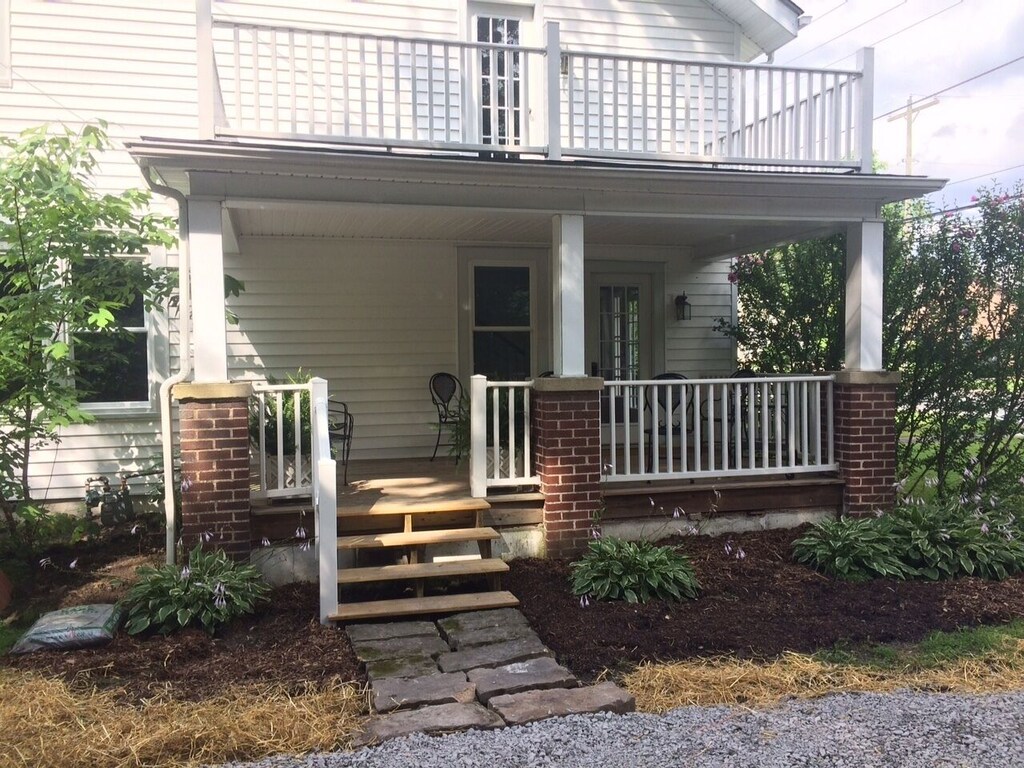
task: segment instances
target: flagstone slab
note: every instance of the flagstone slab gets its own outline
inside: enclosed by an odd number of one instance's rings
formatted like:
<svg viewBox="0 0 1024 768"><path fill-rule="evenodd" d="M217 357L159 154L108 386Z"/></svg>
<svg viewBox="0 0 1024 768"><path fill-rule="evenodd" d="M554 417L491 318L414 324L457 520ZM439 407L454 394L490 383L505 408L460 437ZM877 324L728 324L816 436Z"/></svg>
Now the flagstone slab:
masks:
<svg viewBox="0 0 1024 768"><path fill-rule="evenodd" d="M384 640L367 640L352 643L356 656L359 660L365 662L393 659L399 659L412 656L426 656L435 657L450 650L448 645L436 634L432 637L401 637Z"/></svg>
<svg viewBox="0 0 1024 768"><path fill-rule="evenodd" d="M611 682L605 682L594 686L578 688L556 688L544 690L532 690L520 693L493 697L487 705L496 712L510 725L524 724L547 718L575 714L603 712L611 712L619 714L635 711L635 698Z"/></svg>
<svg viewBox="0 0 1024 768"><path fill-rule="evenodd" d="M435 660L425 656L413 656L408 658L398 659L390 659L367 662L366 666L368 679L372 682L390 678L413 678L439 673L437 664Z"/></svg>
<svg viewBox="0 0 1024 768"><path fill-rule="evenodd" d="M371 719L361 734L356 739L355 746L361 746L415 733L442 733L472 729L492 729L505 725L499 716L474 701L473 703L453 703L428 706L413 710L396 712Z"/></svg>
<svg viewBox="0 0 1024 768"><path fill-rule="evenodd" d="M475 647L449 653L444 653L437 657L438 665L442 672L465 671L480 668L493 668L543 656L553 656L552 652L535 636Z"/></svg>
<svg viewBox="0 0 1024 768"><path fill-rule="evenodd" d="M357 624L347 625L345 629L352 643L375 640L385 640L403 637L430 637L439 635L437 629L433 622L423 621L409 621L405 622L394 622L371 624Z"/></svg>
<svg viewBox="0 0 1024 768"><path fill-rule="evenodd" d="M436 623L446 637L450 631L459 630L474 630L486 627L521 625L528 626L528 622L519 609L511 608L503 608L480 611L472 611L460 613L441 619Z"/></svg>
<svg viewBox="0 0 1024 768"><path fill-rule="evenodd" d="M578 686L578 682L571 672L549 657L542 657L490 669L473 669L468 674L468 679L476 685L476 695L480 701L486 704L494 697L514 694L529 690L537 690L555 688L573 688Z"/></svg>
<svg viewBox="0 0 1024 768"><path fill-rule="evenodd" d="M512 624L503 626L492 626L470 629L461 628L448 630L445 634L445 638L452 650L463 650L477 646L509 641L519 639L533 638L539 640L536 634L528 624Z"/></svg>
<svg viewBox="0 0 1024 768"><path fill-rule="evenodd" d="M443 674L439 673L417 678L390 678L377 681L372 684L373 707L379 714L403 708L408 708L449 703L467 703L475 700L476 688L475 684L468 681L465 672L456 672Z"/></svg>

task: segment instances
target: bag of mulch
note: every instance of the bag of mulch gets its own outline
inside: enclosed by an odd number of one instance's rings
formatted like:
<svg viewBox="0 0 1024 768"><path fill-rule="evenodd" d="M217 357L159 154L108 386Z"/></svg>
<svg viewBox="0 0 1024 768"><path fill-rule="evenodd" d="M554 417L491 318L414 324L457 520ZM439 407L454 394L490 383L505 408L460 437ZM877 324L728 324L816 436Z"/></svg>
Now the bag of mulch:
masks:
<svg viewBox="0 0 1024 768"><path fill-rule="evenodd" d="M11 648L10 654L20 654L40 650L70 650L102 645L111 641L123 621L123 611L119 606L111 604L93 604L67 608L47 613L38 619L18 642Z"/></svg>

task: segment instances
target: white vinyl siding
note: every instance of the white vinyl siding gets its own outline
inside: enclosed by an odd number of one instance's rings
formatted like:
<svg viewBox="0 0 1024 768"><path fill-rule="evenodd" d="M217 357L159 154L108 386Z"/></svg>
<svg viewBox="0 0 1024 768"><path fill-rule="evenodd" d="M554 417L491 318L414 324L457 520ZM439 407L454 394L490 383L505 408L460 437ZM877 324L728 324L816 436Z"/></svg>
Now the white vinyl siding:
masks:
<svg viewBox="0 0 1024 768"><path fill-rule="evenodd" d="M229 374L231 378L262 378L268 374L279 376L300 368L329 380L332 395L348 403L355 419L352 458L429 455L434 446L436 417L426 384L435 371L457 371L456 250L451 244L329 240L242 239L240 256L226 256L226 270L246 283L246 292L229 303L241 322L228 330Z"/></svg>
<svg viewBox="0 0 1024 768"><path fill-rule="evenodd" d="M12 72L10 38L10 0L0 0L0 88L10 86L12 81Z"/></svg>

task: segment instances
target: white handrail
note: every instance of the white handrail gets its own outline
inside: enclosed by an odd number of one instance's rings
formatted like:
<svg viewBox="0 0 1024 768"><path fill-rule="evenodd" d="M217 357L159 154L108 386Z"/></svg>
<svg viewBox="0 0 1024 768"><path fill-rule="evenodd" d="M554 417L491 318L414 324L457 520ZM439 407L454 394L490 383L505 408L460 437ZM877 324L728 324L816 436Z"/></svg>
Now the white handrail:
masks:
<svg viewBox="0 0 1024 768"><path fill-rule="evenodd" d="M834 376L786 375L780 376L691 379L660 379L606 382L602 399L602 457L604 481L619 482L658 479L688 479L810 473L836 470L832 404Z"/></svg>

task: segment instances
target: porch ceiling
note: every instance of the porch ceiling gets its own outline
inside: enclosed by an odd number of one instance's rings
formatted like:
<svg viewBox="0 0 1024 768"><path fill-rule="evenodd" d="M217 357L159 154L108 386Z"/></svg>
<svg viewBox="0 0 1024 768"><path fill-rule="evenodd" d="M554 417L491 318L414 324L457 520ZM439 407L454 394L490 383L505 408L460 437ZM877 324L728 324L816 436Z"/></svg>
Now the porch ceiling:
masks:
<svg viewBox="0 0 1024 768"><path fill-rule="evenodd" d="M666 245L689 249L696 258L710 258L738 253L835 231L849 222L877 219L883 204L940 190L943 181L919 177L775 171L726 170L688 165L664 166L536 161L507 162L463 157L411 155L347 151L320 145L270 145L209 141L196 142L146 139L129 147L139 166L153 168L167 184L189 195L225 201L238 236L285 236L441 240L463 242L550 243L552 214L583 214L587 243L619 245Z"/></svg>

